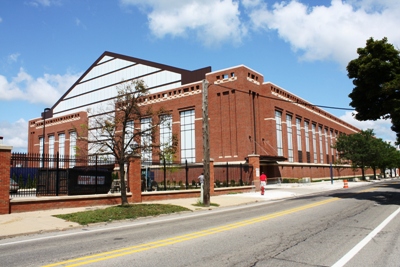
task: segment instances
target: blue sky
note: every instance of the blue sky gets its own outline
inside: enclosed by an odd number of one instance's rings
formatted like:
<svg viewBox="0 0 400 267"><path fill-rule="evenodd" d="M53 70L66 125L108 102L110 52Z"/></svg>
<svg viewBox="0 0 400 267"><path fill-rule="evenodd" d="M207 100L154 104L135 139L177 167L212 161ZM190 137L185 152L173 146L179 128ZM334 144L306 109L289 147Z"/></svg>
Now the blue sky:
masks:
<svg viewBox="0 0 400 267"><path fill-rule="evenodd" d="M4 137L3 144L13 146L13 151L27 151L28 120L39 117L44 108L52 106L60 97L105 50L190 70L211 66L213 71L243 64L263 74L265 81L269 81L314 104L333 107L350 108L348 94L352 91L353 85L346 72L347 62L357 57L356 49L364 46L369 37L380 39L386 36L395 47L400 47L400 33L397 28L400 23L400 1L396 0L320 0L277 1L247 0L69 0L0 0L0 136ZM378 137L386 141L395 141L395 135L390 129L390 121L358 122L352 118L351 111L336 109L325 110L362 129L372 128Z"/></svg>

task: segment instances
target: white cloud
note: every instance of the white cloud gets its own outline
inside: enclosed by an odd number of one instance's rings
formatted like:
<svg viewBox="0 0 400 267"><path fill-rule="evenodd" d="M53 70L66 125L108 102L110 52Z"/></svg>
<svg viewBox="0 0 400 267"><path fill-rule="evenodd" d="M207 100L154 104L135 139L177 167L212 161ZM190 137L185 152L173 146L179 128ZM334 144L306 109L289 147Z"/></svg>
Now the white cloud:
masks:
<svg viewBox="0 0 400 267"><path fill-rule="evenodd" d="M192 34L196 35L199 41L208 46L218 45L225 42L240 43L244 36L248 35L250 30L255 31L264 30L268 32L275 31L285 41L289 43L294 51L299 54L300 59L308 61L323 60L332 60L344 66L352 59L357 57L356 51L357 47L364 47L366 40L370 37L377 39L388 37L389 42L398 47L400 46L400 32L396 30L400 22L400 0L333 0L328 4L311 6L297 0L285 1L275 0L275 4L269 5L263 0L154 0L120 0L121 4L125 6L131 5L137 7L147 15L150 30L158 39L166 36L179 37L188 37Z"/></svg>
<svg viewBox="0 0 400 267"><path fill-rule="evenodd" d="M370 37L377 39L388 37L389 42L395 45L400 45L400 33L395 29L400 23L400 1L394 0L354 0L346 2L339 0L332 0L329 6L311 6L295 1L275 3L270 9L266 4L260 4L249 11L252 23L256 29L260 29L277 31L278 35L284 40L289 43L294 51L301 54L301 59L309 61L320 60L332 60L338 62L344 66L352 59L357 57L356 50L359 47L364 47L366 40Z"/></svg>
<svg viewBox="0 0 400 267"><path fill-rule="evenodd" d="M1 122L0 120L0 135L3 136L3 144L7 146L12 146L13 148L13 152L26 152L26 150L28 146L27 142L28 122L23 119L19 119L19 120L13 123L7 122Z"/></svg>
<svg viewBox="0 0 400 267"><path fill-rule="evenodd" d="M35 79L27 73L21 68L17 76L12 78L11 83L4 76L0 75L0 100L23 100L32 103L42 103L48 105L54 104L69 88L75 81L79 78L80 74L72 74L68 73L64 75L45 74L41 77Z"/></svg>
<svg viewBox="0 0 400 267"><path fill-rule="evenodd" d="M57 5L57 6L61 5L61 4L60 0L32 0L34 1L30 1L29 4L36 7L38 6L42 6L46 7Z"/></svg>
<svg viewBox="0 0 400 267"><path fill-rule="evenodd" d="M20 55L20 53L15 53L8 56L8 62L13 63L11 62L16 62L18 59Z"/></svg>
<svg viewBox="0 0 400 267"><path fill-rule="evenodd" d="M231 42L237 44L241 42L242 38L248 32L245 26L240 20L239 2L232 0L198 0L186 1L176 0L172 1L154 0L121 0L122 5L135 5L141 8L142 11L147 13L150 31L157 37L162 38L166 36L179 37L188 37L192 32L196 35L199 41L208 46L218 45L224 42Z"/></svg>
<svg viewBox="0 0 400 267"><path fill-rule="evenodd" d="M395 132L392 131L390 127L392 125L390 120L382 120L382 119L374 121L359 121L354 118L352 114L352 112L346 112L345 115L341 116L340 119L362 130L373 129L374 132L376 137L380 138L384 141L389 142L393 145L395 144L396 140L396 136Z"/></svg>

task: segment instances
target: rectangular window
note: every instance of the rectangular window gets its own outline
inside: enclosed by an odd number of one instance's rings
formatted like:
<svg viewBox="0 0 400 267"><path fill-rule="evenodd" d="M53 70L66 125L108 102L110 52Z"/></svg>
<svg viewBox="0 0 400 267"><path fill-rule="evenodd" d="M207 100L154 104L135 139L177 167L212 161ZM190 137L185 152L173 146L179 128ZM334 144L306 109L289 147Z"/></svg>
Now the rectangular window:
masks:
<svg viewBox="0 0 400 267"><path fill-rule="evenodd" d="M59 140L58 144L58 148L59 154L61 160L59 161L59 165L62 169L64 167L64 163L65 147L65 135L64 133L60 133L58 136L58 140Z"/></svg>
<svg viewBox="0 0 400 267"><path fill-rule="evenodd" d="M323 157L323 143L322 130L322 126L319 126L318 130L319 134L319 140L320 156L320 163L323 163L324 162Z"/></svg>
<svg viewBox="0 0 400 267"><path fill-rule="evenodd" d="M152 160L152 119L150 118L144 118L142 119L141 120L141 152L142 162L145 164L151 164Z"/></svg>
<svg viewBox="0 0 400 267"><path fill-rule="evenodd" d="M329 142L328 135L329 137L328 130L329 129L325 128L325 150L327 162L325 163L329 163L330 162L329 159Z"/></svg>
<svg viewBox="0 0 400 267"><path fill-rule="evenodd" d="M172 146L172 115L161 115L160 118L161 123L160 124L160 149L162 153L163 157L166 161L167 162L171 163L173 160L173 155L171 155L167 153L167 149Z"/></svg>
<svg viewBox="0 0 400 267"><path fill-rule="evenodd" d="M180 116L181 148L181 162L183 163L187 160L188 163L192 163L195 162L195 123L194 125L195 119L195 114L194 110L189 110L180 112Z"/></svg>
<svg viewBox="0 0 400 267"><path fill-rule="evenodd" d="M305 138L306 154L307 159L307 163L310 163L311 162L310 155L310 146L309 139L310 141L309 136L309 122L305 121L304 124Z"/></svg>
<svg viewBox="0 0 400 267"><path fill-rule="evenodd" d="M290 115L286 115L287 134L288 144L288 160L289 162L293 162L293 141L292 124L292 116Z"/></svg>
<svg viewBox="0 0 400 267"><path fill-rule="evenodd" d="M43 137L40 137L39 140L40 147L39 150L40 152L39 153L41 156L40 163L40 167L43 168L44 166L43 162L44 154L45 154L43 150Z"/></svg>
<svg viewBox="0 0 400 267"><path fill-rule="evenodd" d="M49 138L49 166L50 168L54 167L54 139L55 141L54 135L50 135Z"/></svg>
<svg viewBox="0 0 400 267"><path fill-rule="evenodd" d="M71 168L75 166L76 147L76 141L77 137L76 132L70 132L70 137L69 154L69 168Z"/></svg>
<svg viewBox="0 0 400 267"><path fill-rule="evenodd" d="M316 138L316 125L314 124L312 124L312 133L313 145L313 149L314 163L315 163L319 162L317 160L317 148L316 143L317 145Z"/></svg>
<svg viewBox="0 0 400 267"><path fill-rule="evenodd" d="M296 130L297 140L298 158L298 162L302 162L302 144L301 127L301 120L300 118L296 118Z"/></svg>
<svg viewBox="0 0 400 267"><path fill-rule="evenodd" d="M277 142L277 150L278 156L283 156L283 150L282 133L282 120L281 122L282 116L282 112L278 111L275 111L276 130Z"/></svg>

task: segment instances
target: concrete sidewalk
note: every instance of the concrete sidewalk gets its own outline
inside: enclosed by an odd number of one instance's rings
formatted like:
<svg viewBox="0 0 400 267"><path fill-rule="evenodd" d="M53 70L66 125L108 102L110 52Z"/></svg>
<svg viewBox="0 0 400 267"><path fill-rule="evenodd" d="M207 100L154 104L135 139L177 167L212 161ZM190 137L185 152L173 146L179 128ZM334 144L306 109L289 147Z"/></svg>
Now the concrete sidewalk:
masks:
<svg viewBox="0 0 400 267"><path fill-rule="evenodd" d="M339 181L329 182L320 182L304 184L295 184L267 185L264 196L259 192L255 192L235 194L230 194L211 197L211 202L220 205L217 207L213 206L206 208L194 206L199 200L199 198L193 198L175 199L142 203L155 203L176 205L185 207L192 210L211 209L248 204L262 201L267 203L276 200L289 198L316 193L324 191L334 190L343 188L343 182ZM61 231L76 227L83 227L78 224L54 217L52 215L60 214L64 214L103 208L108 206L97 206L95 207L73 208L48 210L0 215L0 239L20 235L52 231ZM369 184L372 182L349 182L349 188Z"/></svg>

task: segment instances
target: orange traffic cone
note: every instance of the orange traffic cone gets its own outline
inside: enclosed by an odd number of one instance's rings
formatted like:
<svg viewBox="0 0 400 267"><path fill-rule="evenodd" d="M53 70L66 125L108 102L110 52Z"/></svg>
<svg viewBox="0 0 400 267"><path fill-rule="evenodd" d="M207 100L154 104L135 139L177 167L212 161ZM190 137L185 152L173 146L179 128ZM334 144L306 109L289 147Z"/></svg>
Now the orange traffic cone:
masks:
<svg viewBox="0 0 400 267"><path fill-rule="evenodd" d="M343 188L348 188L348 181L347 180L343 180L344 184Z"/></svg>

